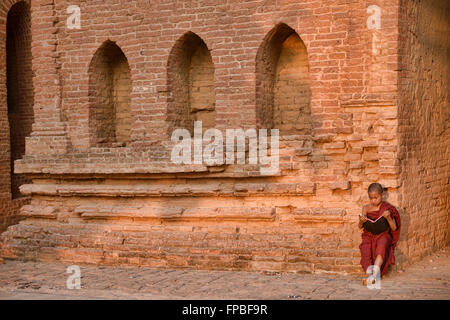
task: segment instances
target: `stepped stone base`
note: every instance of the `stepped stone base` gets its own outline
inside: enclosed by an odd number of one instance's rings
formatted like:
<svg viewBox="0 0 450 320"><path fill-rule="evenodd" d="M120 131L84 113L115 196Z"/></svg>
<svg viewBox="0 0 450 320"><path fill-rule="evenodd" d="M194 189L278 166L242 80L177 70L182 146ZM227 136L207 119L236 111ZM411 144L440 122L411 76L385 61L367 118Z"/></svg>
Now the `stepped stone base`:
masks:
<svg viewBox="0 0 450 320"><path fill-rule="evenodd" d="M20 215L27 218L16 225L11 226L0 237L1 249L0 254L3 258L38 261L59 261L76 264L127 265L172 268L187 268L211 270L248 270L298 272L324 272L353 273L360 272L358 243L360 234L355 234L354 222L349 220L346 210L338 208L308 208L282 204L295 202L289 196L280 197L275 205L266 200L267 206L236 205L229 199L206 200L201 197L167 201L146 198L138 199L134 198L124 202L120 199L69 197L54 198L34 197L30 205L22 206ZM203 205L193 206L197 202Z"/></svg>

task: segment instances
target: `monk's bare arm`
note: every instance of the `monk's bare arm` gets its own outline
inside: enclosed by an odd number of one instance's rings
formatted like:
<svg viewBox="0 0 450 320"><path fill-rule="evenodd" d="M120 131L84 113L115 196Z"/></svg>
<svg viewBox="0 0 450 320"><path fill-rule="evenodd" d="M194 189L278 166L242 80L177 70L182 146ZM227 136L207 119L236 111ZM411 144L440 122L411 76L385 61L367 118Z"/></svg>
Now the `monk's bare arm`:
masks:
<svg viewBox="0 0 450 320"><path fill-rule="evenodd" d="M386 219L387 220L390 227L394 232L397 228L396 224L395 219L392 218L391 213L390 211L386 210L383 214L383 215Z"/></svg>

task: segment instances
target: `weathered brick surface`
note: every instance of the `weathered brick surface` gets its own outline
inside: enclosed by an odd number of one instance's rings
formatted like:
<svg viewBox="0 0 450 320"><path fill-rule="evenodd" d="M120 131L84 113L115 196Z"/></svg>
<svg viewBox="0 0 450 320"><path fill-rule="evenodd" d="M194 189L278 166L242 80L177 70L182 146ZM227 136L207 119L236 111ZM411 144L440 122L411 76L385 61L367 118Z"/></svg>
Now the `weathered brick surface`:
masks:
<svg viewBox="0 0 450 320"><path fill-rule="evenodd" d="M25 153L25 137L31 134L33 119L33 85L31 52L30 1L2 1L0 7L0 129L0 232L4 231L10 225L17 223L20 219L18 212L20 206L29 202L27 198L21 197L19 190L20 185L32 182L21 174L14 174L14 160L22 158ZM9 52L8 57L5 51Z"/></svg>
<svg viewBox="0 0 450 320"><path fill-rule="evenodd" d="M402 1L401 14L402 19L401 30L401 69L399 81L399 106L398 110L399 126L399 145L401 165L401 206L405 220L403 236L407 240L400 246L412 263L449 242L450 164L450 109L449 104L450 84L449 80L450 68L450 44L449 27L450 5L448 1Z"/></svg>
<svg viewBox="0 0 450 320"><path fill-rule="evenodd" d="M27 218L1 235L2 256L46 261L57 260L104 264L127 264L170 267L299 271L358 272L360 233L357 227L358 215L367 198L367 186L376 180L388 189L389 201L399 208L405 225L397 252L401 265L448 242L448 133L444 125L448 110L448 63L439 50L446 42L436 35L431 52L416 43L413 33L425 38L440 26L425 28L426 6L394 1L229 1L58 1L31 1L34 108L33 132L26 138L26 154L15 163L15 173L32 176L34 182L22 185L21 191L32 200L21 208L19 216ZM177 165L170 162L171 132L178 126L192 131L194 120L203 120L204 128L276 128L280 130L280 163L278 172L263 177L259 165L247 164L208 166L203 164ZM67 29L68 5L80 5L82 29ZM381 9L381 29L368 29L368 6L376 3ZM2 95L2 121L7 126L6 101ZM426 222L418 216L431 205ZM8 5L2 10L1 23L9 10ZM10 168L3 162L5 178ZM425 104L430 113L420 113ZM420 72L406 68L417 65ZM434 118L440 126L431 126ZM421 100L413 99L420 92Z"/></svg>

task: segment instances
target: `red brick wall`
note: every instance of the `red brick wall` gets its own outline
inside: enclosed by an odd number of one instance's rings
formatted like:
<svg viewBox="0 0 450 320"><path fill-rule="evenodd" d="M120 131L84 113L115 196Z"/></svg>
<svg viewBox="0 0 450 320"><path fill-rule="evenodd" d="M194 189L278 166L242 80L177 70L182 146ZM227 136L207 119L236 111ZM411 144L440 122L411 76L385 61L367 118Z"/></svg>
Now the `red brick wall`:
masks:
<svg viewBox="0 0 450 320"><path fill-rule="evenodd" d="M4 1L0 10L0 41L3 45L0 50L0 87L0 123L1 129L0 146L2 150L0 160L0 232L4 231L9 225L17 223L20 219L17 212L20 206L29 202L28 198L22 198L18 186L32 182L23 175L14 173L14 160L21 158L25 152L25 137L31 134L33 119L33 96L31 44L31 18L29 1Z"/></svg>
<svg viewBox="0 0 450 320"><path fill-rule="evenodd" d="M339 3L335 1L263 1L226 3L215 1L96 1L82 2L41 0L32 3L33 61L36 71L34 78L36 115L32 135L26 141L26 156L17 163L17 172L32 174L35 180L21 188L33 201L20 210L28 219L2 234L3 256L13 258L20 256L31 259L176 267L324 272L360 272L359 255L360 232L357 227L358 215L367 199L367 186L374 181L380 182L388 189L389 201L398 207L404 201L401 177L405 163L401 163L399 134L412 129L399 127L398 108L399 42L399 3L390 1ZM234 165L210 167L202 165L175 165L169 161L172 129L179 126L190 129L194 119L203 111L214 115L215 128L277 127L283 130L280 140L280 171L268 176L262 176L257 165ZM116 42L128 62L131 82L130 107L131 118L130 142L125 145L93 146L89 120L93 110L90 80L102 74L89 70L96 53L106 41ZM76 4L81 7L81 29L66 29L67 7ZM374 4L381 8L380 30L367 29L367 7ZM407 235L404 230L398 250L402 263L408 260ZM206 110L193 112L201 99ZM400 208L407 220L410 204Z"/></svg>
<svg viewBox="0 0 450 320"><path fill-rule="evenodd" d="M400 56L401 68L399 83L399 134L400 156L402 168L401 206L404 214L404 225L403 238L408 239L404 244L404 251L412 263L435 250L449 244L450 162L450 112L449 101L450 85L449 81L450 67L450 35L449 19L450 13L450 5L448 1L429 0L427 1L402 1L400 42L401 46Z"/></svg>

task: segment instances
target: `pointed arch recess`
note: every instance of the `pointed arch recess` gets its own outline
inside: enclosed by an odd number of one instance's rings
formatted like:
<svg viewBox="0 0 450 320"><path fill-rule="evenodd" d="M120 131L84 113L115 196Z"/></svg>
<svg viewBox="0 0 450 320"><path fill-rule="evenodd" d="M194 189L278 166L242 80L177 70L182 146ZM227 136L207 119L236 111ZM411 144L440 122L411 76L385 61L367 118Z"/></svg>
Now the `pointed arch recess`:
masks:
<svg viewBox="0 0 450 320"><path fill-rule="evenodd" d="M266 36L257 53L256 68L256 114L258 126L266 128L276 128L280 130L280 135L309 135L311 131L311 95L309 75L309 66L306 46L296 32L286 24L277 24Z"/></svg>
<svg viewBox="0 0 450 320"><path fill-rule="evenodd" d="M116 43L108 40L97 50L92 59L89 68L89 126L91 142L92 146L104 145L121 146L126 146L130 141L130 134L132 122L132 117L130 108L131 100L131 90L132 88L130 68L126 56Z"/></svg>
<svg viewBox="0 0 450 320"><path fill-rule="evenodd" d="M192 32L188 32L179 39L176 42L170 53L168 63L168 83L170 95L168 103L167 115L167 119L169 123L169 135L175 128L185 128L192 132L194 121L202 121L203 129L211 128L215 126L215 97L214 74L214 66L210 52L205 43L199 36Z"/></svg>

